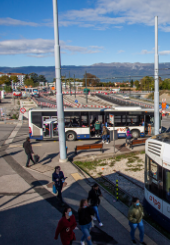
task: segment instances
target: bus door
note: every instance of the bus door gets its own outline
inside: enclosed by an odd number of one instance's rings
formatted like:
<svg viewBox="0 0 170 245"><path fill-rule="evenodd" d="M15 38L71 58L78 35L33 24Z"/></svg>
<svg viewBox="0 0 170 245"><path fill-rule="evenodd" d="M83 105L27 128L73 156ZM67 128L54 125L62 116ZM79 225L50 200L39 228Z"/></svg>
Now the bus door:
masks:
<svg viewBox="0 0 170 245"><path fill-rule="evenodd" d="M43 116L43 137L46 138L50 138L51 131L50 128L50 117L48 116Z"/></svg>
<svg viewBox="0 0 170 245"><path fill-rule="evenodd" d="M53 138L58 137L58 126L57 117L52 117L53 121L51 123L51 137Z"/></svg>

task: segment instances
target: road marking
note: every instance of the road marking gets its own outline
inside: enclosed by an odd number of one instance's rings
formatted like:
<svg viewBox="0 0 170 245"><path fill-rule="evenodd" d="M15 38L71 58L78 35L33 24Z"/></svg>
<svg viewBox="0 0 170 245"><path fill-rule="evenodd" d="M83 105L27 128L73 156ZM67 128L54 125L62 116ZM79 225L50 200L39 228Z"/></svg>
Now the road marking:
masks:
<svg viewBox="0 0 170 245"><path fill-rule="evenodd" d="M72 176L76 181L81 180L82 180L82 178L78 173L75 173L71 174Z"/></svg>
<svg viewBox="0 0 170 245"><path fill-rule="evenodd" d="M8 138L5 142L4 144L6 145L12 143L12 142L17 134L22 125L21 123L18 123Z"/></svg>
<svg viewBox="0 0 170 245"><path fill-rule="evenodd" d="M9 148L22 147L24 146L22 145L16 144L12 144L7 147ZM32 147L39 146L37 147L42 146L42 144L38 144L34 145L35 144L31 145L34 146Z"/></svg>

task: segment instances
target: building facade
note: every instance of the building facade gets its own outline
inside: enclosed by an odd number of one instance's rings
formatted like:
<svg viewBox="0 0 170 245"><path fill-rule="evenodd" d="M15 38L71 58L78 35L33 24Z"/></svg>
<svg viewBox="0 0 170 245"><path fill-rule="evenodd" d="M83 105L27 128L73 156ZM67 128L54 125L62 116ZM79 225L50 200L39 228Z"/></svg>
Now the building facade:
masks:
<svg viewBox="0 0 170 245"><path fill-rule="evenodd" d="M5 75L10 77L13 76L17 76L17 77L19 81L15 84L15 88L16 87L24 86L24 78L26 74L20 73L4 73L0 72L0 77Z"/></svg>

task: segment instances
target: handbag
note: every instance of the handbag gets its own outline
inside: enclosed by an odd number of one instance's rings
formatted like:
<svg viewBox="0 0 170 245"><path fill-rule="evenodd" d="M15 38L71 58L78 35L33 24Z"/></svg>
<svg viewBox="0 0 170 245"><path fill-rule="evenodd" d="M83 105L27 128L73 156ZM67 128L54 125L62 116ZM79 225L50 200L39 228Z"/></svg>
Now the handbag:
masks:
<svg viewBox="0 0 170 245"><path fill-rule="evenodd" d="M54 194L57 194L57 190L55 184L53 184L53 188L52 189Z"/></svg>

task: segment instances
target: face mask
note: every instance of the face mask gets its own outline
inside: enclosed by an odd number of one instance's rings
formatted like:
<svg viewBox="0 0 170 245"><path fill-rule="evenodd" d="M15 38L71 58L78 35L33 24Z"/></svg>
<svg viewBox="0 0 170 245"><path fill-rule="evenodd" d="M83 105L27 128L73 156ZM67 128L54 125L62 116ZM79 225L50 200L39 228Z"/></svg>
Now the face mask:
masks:
<svg viewBox="0 0 170 245"><path fill-rule="evenodd" d="M84 206L85 209L87 206Z"/></svg>
<svg viewBox="0 0 170 245"><path fill-rule="evenodd" d="M63 183L66 181L62 180L62 184Z"/></svg>
<svg viewBox="0 0 170 245"><path fill-rule="evenodd" d="M141 203L136 203L136 206L139 206L140 204Z"/></svg>
<svg viewBox="0 0 170 245"><path fill-rule="evenodd" d="M72 212L71 210L68 214L69 218L70 217L72 216Z"/></svg>

